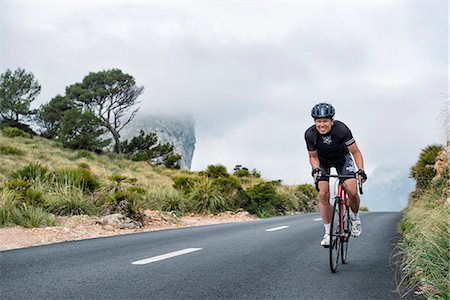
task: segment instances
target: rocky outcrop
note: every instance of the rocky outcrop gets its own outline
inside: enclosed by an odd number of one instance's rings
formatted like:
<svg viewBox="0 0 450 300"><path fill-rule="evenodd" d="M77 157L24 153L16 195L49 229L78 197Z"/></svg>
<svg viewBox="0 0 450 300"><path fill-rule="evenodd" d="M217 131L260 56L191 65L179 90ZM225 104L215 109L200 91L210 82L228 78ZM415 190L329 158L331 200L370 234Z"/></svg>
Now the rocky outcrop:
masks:
<svg viewBox="0 0 450 300"><path fill-rule="evenodd" d="M434 167L435 173L436 171L436 175L432 180L432 184L435 185L440 181L445 178L448 178L448 175L450 171L450 162L449 158L450 150L450 146L447 146L444 150L440 152L438 156L436 157L436 161ZM446 194L449 195L450 193L450 178L447 182L446 188ZM450 199L447 198L447 201L450 201Z"/></svg>
<svg viewBox="0 0 450 300"><path fill-rule="evenodd" d="M108 226L113 228L126 229L134 229L143 227L142 223L131 219L120 213L117 213L113 214L107 215L101 218L100 219L97 223L102 225L104 226Z"/></svg>
<svg viewBox="0 0 450 300"><path fill-rule="evenodd" d="M195 136L195 127L194 120L188 116L170 116L143 114L141 114L136 116L134 120L126 127L123 130L121 134L123 140L130 139L139 134L139 130L144 130L146 133L153 132L157 134L162 143L171 143L174 147L174 151L182 156L180 163L181 169L190 169L195 148L196 139Z"/></svg>

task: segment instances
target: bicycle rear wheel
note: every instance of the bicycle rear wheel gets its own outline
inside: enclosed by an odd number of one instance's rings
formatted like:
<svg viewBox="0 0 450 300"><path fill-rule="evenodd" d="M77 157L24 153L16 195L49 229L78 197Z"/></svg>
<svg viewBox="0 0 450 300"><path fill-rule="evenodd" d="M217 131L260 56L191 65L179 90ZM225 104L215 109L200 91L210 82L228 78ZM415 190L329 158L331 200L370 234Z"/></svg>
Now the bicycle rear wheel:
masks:
<svg viewBox="0 0 450 300"><path fill-rule="evenodd" d="M329 260L330 264L330 268L333 273L335 273L337 268L341 251L341 246L342 246L340 238L340 202L339 198L336 198L333 207L331 223L330 234Z"/></svg>
<svg viewBox="0 0 450 300"><path fill-rule="evenodd" d="M345 207L344 220L344 236L342 241L341 242L341 259L343 264L345 264L347 259L348 245L349 240L351 233L350 218L350 214L349 207Z"/></svg>

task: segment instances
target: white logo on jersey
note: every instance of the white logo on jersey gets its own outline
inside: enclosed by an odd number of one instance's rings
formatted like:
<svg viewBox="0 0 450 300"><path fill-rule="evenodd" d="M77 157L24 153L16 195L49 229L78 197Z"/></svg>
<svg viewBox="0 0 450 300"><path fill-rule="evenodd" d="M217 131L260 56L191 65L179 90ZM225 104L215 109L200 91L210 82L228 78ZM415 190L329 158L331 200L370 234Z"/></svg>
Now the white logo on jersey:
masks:
<svg viewBox="0 0 450 300"><path fill-rule="evenodd" d="M350 172L354 172L355 174L356 170L353 160L350 160L349 164L346 168L346 170Z"/></svg>
<svg viewBox="0 0 450 300"><path fill-rule="evenodd" d="M323 137L323 142L328 145L330 145L332 141L331 136L323 136L322 139Z"/></svg>

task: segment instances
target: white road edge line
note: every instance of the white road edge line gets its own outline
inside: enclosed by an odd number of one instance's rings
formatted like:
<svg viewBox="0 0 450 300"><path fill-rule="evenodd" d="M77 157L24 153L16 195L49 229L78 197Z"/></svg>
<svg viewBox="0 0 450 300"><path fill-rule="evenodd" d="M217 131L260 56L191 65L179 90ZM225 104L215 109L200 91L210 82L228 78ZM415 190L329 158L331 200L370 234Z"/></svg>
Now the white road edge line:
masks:
<svg viewBox="0 0 450 300"><path fill-rule="evenodd" d="M269 232L285 229L290 227L288 226L280 226L282 227L278 227L264 230L267 232Z"/></svg>
<svg viewBox="0 0 450 300"><path fill-rule="evenodd" d="M321 218L318 218L314 219L314 221L321 221L323 219Z"/></svg>
<svg viewBox="0 0 450 300"><path fill-rule="evenodd" d="M141 265L148 264L154 262L160 261L166 259L181 255L186 254L197 251L202 250L202 248L187 248L182 250L181 250L161 255L149 258L136 261L132 262L133 265Z"/></svg>

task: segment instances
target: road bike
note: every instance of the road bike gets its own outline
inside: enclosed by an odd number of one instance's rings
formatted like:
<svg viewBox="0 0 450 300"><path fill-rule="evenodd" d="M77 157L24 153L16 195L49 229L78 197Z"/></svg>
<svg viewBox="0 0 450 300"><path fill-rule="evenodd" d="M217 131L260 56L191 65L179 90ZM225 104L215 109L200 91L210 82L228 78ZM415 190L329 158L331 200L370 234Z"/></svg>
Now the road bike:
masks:
<svg viewBox="0 0 450 300"><path fill-rule="evenodd" d="M334 198L334 201L332 209L332 216L330 230L329 261L331 272L335 274L339 261L340 257L342 264L346 264L347 260L348 245L351 234L351 223L350 210L347 202L348 196L345 189L345 179L356 178L356 175L334 175L326 174L323 176L330 178L338 178L338 187L337 194ZM358 177L358 185L360 194L363 194L361 177ZM319 192L317 177L315 181L316 188Z"/></svg>

